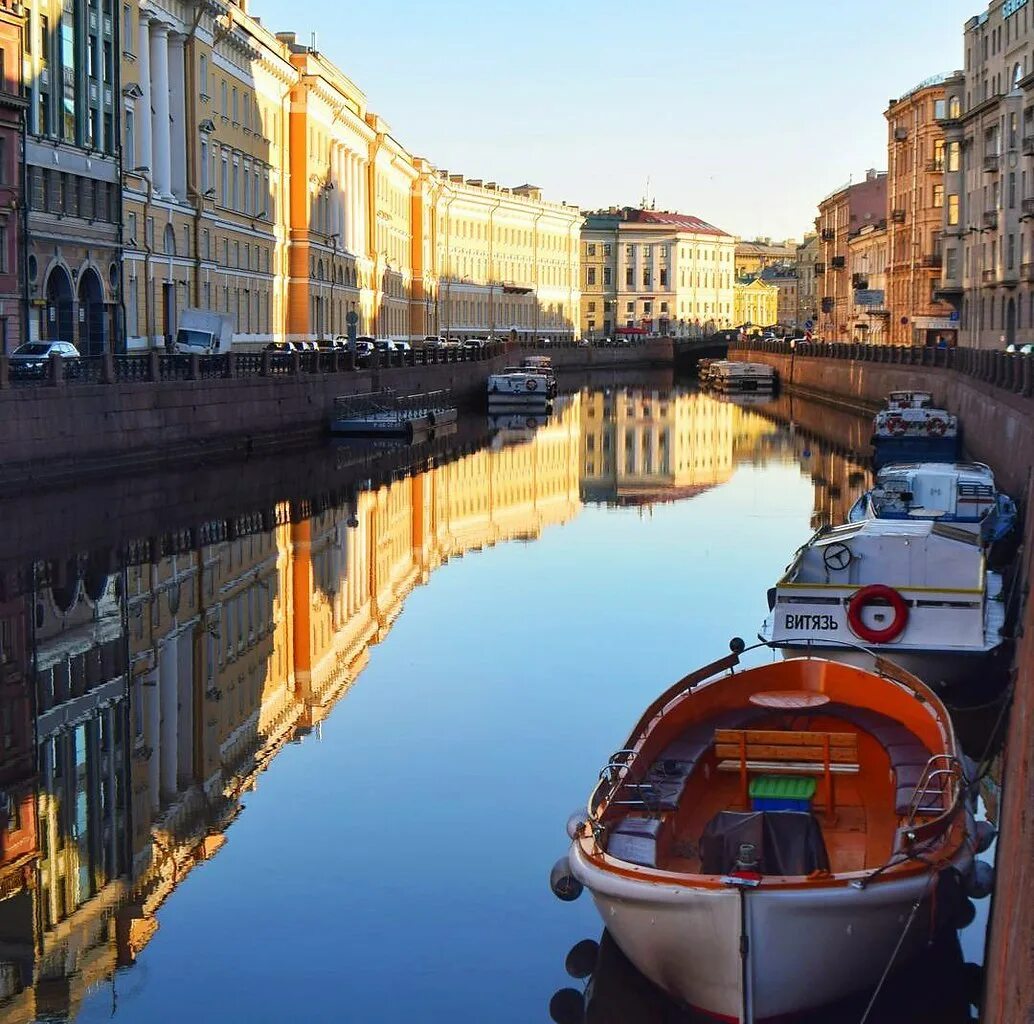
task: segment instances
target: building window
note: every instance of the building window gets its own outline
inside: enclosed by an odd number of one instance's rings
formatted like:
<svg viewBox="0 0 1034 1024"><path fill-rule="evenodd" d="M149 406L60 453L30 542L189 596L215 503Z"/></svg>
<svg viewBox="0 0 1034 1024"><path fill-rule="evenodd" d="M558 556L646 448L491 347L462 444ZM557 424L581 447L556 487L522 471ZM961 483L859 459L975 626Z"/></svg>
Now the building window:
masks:
<svg viewBox="0 0 1034 1024"><path fill-rule="evenodd" d="M644 301L643 308L644 315L649 316L652 314L652 302L648 301Z"/></svg>
<svg viewBox="0 0 1034 1024"><path fill-rule="evenodd" d="M602 253L605 258L611 256L611 244L605 242L602 247Z"/></svg>
<svg viewBox="0 0 1034 1024"><path fill-rule="evenodd" d="M592 267L588 267L586 270L586 285L590 287L596 285L596 268Z"/></svg>
<svg viewBox="0 0 1034 1024"><path fill-rule="evenodd" d="M947 213L947 224L950 226L957 226L959 223L959 198L958 194L949 194L947 198L948 202Z"/></svg>
<svg viewBox="0 0 1034 1024"><path fill-rule="evenodd" d="M631 267L626 267L626 286L630 288L634 287L634 269Z"/></svg>
<svg viewBox="0 0 1034 1024"><path fill-rule="evenodd" d="M645 287L649 287L651 282L651 273L649 268L643 268L643 280L642 282Z"/></svg>
<svg viewBox="0 0 1034 1024"><path fill-rule="evenodd" d="M239 97L237 88L235 86L232 90L232 120L234 124L237 124L239 119Z"/></svg>
<svg viewBox="0 0 1034 1024"><path fill-rule="evenodd" d="M130 110L125 110L124 116L125 151L128 158L127 162L134 166L138 165L135 155L135 121L134 112Z"/></svg>
<svg viewBox="0 0 1034 1024"><path fill-rule="evenodd" d="M199 78L200 92L203 97L207 97L208 89L208 64L206 55L202 54L199 59Z"/></svg>
<svg viewBox="0 0 1034 1024"><path fill-rule="evenodd" d="M933 186L933 208L942 208L944 204L944 185L939 183Z"/></svg>
<svg viewBox="0 0 1034 1024"><path fill-rule="evenodd" d="M947 165L946 170L949 172L957 172L960 168L960 144L957 142L949 142L947 145Z"/></svg>
<svg viewBox="0 0 1034 1024"><path fill-rule="evenodd" d="M946 106L946 102L942 99L934 100L934 118L938 120L943 120L945 116Z"/></svg>
<svg viewBox="0 0 1034 1024"><path fill-rule="evenodd" d="M660 287L664 288L668 286L668 272L667 268L661 268L659 272L660 274Z"/></svg>
<svg viewBox="0 0 1034 1024"><path fill-rule="evenodd" d="M126 53L134 53L133 42L132 15L132 8L128 5L124 5L122 15L122 36L123 48Z"/></svg>
<svg viewBox="0 0 1034 1024"><path fill-rule="evenodd" d="M593 243L587 243L586 250L586 254L591 257L596 255L596 245Z"/></svg>
<svg viewBox="0 0 1034 1024"><path fill-rule="evenodd" d="M610 267L603 267L603 280L602 282L604 286L612 286L612 272Z"/></svg>
<svg viewBox="0 0 1034 1024"><path fill-rule="evenodd" d="M633 301L626 302L626 313L630 314L634 313L635 306Z"/></svg>
<svg viewBox="0 0 1034 1024"><path fill-rule="evenodd" d="M228 110L227 103L227 84L225 80L220 82L221 102L221 115L225 118L227 115Z"/></svg>
<svg viewBox="0 0 1034 1024"><path fill-rule="evenodd" d="M595 313L596 309L596 302L587 302L587 313Z"/></svg>

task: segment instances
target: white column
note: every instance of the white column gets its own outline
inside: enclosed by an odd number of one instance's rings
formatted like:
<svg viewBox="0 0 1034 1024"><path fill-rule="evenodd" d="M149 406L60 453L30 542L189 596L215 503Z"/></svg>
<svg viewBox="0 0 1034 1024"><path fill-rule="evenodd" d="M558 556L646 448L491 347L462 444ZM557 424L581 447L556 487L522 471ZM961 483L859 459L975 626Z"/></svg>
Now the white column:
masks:
<svg viewBox="0 0 1034 1024"><path fill-rule="evenodd" d="M185 99L185 67L184 36L174 33L169 36L168 56L169 88L171 111L171 184L173 194L179 199L185 201L187 196L187 153Z"/></svg>
<svg viewBox="0 0 1034 1024"><path fill-rule="evenodd" d="M339 192L338 196L341 236L341 245L343 249L350 250L349 240L350 224L350 219L348 215L348 208L349 198L347 177L348 155L347 149L343 146L338 151L337 173Z"/></svg>
<svg viewBox="0 0 1034 1024"><path fill-rule="evenodd" d="M151 810L156 813L160 807L160 773L161 739L160 735L161 713L159 695L159 670L155 669L146 675L142 683L146 713L145 728L145 741L151 752L148 764L148 793Z"/></svg>
<svg viewBox="0 0 1034 1024"><path fill-rule="evenodd" d="M150 63L149 18L141 11L139 17L139 25L137 55L142 96L136 102L135 132L137 141L137 152L134 166L147 166L153 171L152 157L151 90Z"/></svg>
<svg viewBox="0 0 1034 1024"><path fill-rule="evenodd" d="M153 180L156 191L164 195L171 194L171 152L168 26L156 21L150 28L150 48L151 76L154 87L152 91L152 143L153 161L152 168Z"/></svg>
<svg viewBox="0 0 1034 1024"><path fill-rule="evenodd" d="M354 254L358 254L357 243L357 227L356 220L357 212L355 196L356 192L355 165L355 153L347 152L345 156L344 174L346 185L346 207L347 237L347 248Z"/></svg>
<svg viewBox="0 0 1034 1024"><path fill-rule="evenodd" d="M335 211L336 229L338 236L338 245L342 248L347 248L345 208L346 194L343 170L345 158L345 151L343 145L338 144L334 152L333 177L335 184Z"/></svg>
<svg viewBox="0 0 1034 1024"><path fill-rule="evenodd" d="M356 219L357 233L357 248L361 255L368 256L370 251L373 246L372 241L368 236L367 224L366 197L367 193L365 177L366 162L359 156L356 161L356 193L357 215Z"/></svg>
<svg viewBox="0 0 1034 1024"><path fill-rule="evenodd" d="M178 790L177 781L178 758L177 747L179 686L178 681L179 662L176 637L170 637L160 649L159 659L160 723L160 791L164 797L173 797Z"/></svg>

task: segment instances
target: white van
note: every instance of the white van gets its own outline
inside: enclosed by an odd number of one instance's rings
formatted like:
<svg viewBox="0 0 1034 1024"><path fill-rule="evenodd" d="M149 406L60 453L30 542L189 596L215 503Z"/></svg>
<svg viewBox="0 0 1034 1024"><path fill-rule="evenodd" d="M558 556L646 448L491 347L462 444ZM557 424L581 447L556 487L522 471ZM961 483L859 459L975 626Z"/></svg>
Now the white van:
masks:
<svg viewBox="0 0 1034 1024"><path fill-rule="evenodd" d="M231 350L234 334L234 319L228 314L213 312L205 310L187 308L180 313L174 347L174 353L185 354L209 355L226 353Z"/></svg>

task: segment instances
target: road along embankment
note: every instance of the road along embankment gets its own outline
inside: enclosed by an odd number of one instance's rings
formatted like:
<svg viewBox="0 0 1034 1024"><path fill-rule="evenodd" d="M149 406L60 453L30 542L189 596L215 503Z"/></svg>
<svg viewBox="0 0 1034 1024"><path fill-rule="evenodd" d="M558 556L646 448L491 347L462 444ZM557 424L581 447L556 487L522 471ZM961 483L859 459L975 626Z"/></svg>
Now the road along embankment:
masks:
<svg viewBox="0 0 1034 1024"><path fill-rule="evenodd" d="M873 360L750 350L731 350L729 358L764 362L777 368L783 390L854 410L875 410L891 390L924 390L932 393L935 404L959 415L967 455L993 466L1000 487L1023 501L1027 515L1019 572L1024 594L1029 593L1034 567L1034 484L1030 472L1034 459L1034 399L1022 389L1003 387L996 381L1016 381L1016 366L988 381L947 366L909 365ZM1034 603L1027 598L1021 615L1014 666L1012 704L1002 761L1003 788L998 821L1000 832L995 858L996 878L985 963L984 1024L1015 1024L1034 1020L1034 785Z"/></svg>
<svg viewBox="0 0 1034 1024"><path fill-rule="evenodd" d="M52 368L47 382L16 386L7 379L6 360L0 371L0 491L75 479L92 474L157 466L172 462L261 449L311 439L327 429L336 397L389 388L402 395L448 389L461 407L479 402L484 394L487 377L533 351L549 355L558 370L579 372L672 367L672 342L660 339L639 345L615 347L559 346L505 351L500 343L481 353L440 353L425 365L422 352L394 357L395 365L352 370L345 355L310 353L279 363L261 355L223 357L216 376L206 364L153 354L149 357L102 357L95 362L84 360L79 371L89 379L67 379Z"/></svg>

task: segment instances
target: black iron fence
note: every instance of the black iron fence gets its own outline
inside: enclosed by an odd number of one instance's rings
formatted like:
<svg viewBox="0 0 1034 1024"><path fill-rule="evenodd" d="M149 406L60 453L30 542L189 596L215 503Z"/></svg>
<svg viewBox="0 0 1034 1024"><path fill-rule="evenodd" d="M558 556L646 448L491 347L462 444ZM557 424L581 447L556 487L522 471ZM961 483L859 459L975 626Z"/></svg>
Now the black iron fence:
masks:
<svg viewBox="0 0 1034 1024"><path fill-rule="evenodd" d="M855 343L797 342L793 345L787 340L748 339L744 342L737 342L731 347L741 351L766 352L785 356L825 358L911 366L937 367L952 370L1010 392L1029 397L1034 396L1034 355L963 347L948 347L898 346Z"/></svg>

